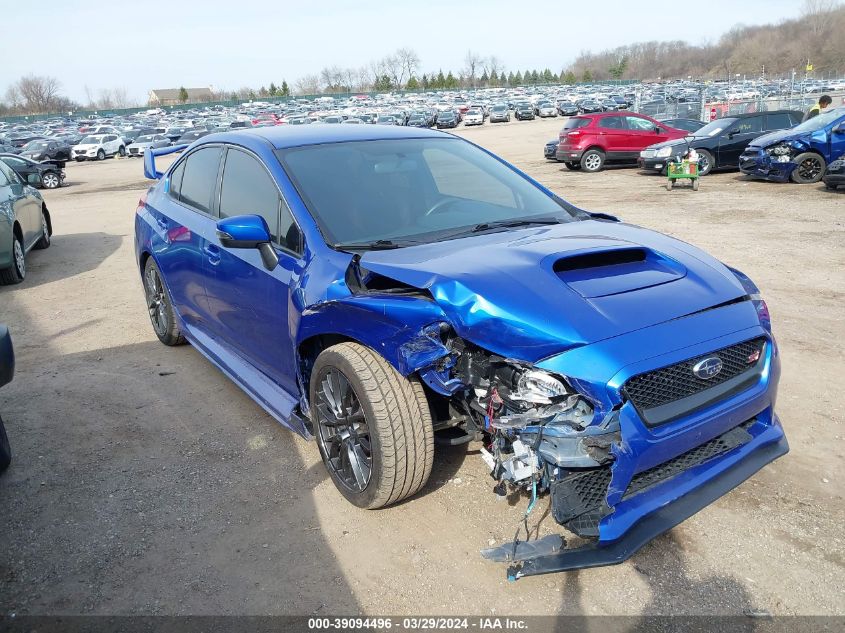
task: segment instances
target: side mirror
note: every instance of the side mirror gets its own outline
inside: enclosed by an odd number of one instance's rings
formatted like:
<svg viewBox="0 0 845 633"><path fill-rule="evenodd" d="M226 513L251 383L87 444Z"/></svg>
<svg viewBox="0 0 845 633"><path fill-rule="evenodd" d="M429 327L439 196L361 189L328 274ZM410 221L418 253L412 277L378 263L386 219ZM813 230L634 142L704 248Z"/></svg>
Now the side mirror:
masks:
<svg viewBox="0 0 845 633"><path fill-rule="evenodd" d="M659 126L655 126L654 131L654 132L658 134L662 134L663 133L663 129Z"/></svg>
<svg viewBox="0 0 845 633"><path fill-rule="evenodd" d="M275 269L278 264L278 257L271 244L270 232L266 222L260 215L242 215L229 217L219 221L216 226L217 236L222 246L232 249L256 249L260 252L264 266L269 270Z"/></svg>

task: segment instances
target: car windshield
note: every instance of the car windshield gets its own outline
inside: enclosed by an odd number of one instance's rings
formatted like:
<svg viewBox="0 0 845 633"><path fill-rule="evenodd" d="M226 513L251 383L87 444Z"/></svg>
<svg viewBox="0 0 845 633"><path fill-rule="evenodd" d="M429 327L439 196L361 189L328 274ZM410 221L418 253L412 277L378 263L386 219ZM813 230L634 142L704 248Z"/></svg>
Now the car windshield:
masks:
<svg viewBox="0 0 845 633"><path fill-rule="evenodd" d="M152 142L156 140L155 136L151 135L142 135L144 136L139 136L136 140L136 142L141 143L148 142Z"/></svg>
<svg viewBox="0 0 845 633"><path fill-rule="evenodd" d="M83 145L88 144L99 144L100 142L100 138L95 136L87 136L82 139L83 140L79 143Z"/></svg>
<svg viewBox="0 0 845 633"><path fill-rule="evenodd" d="M712 137L717 135L732 125L737 119L735 118L724 118L715 120L697 130L695 134L697 136L705 136Z"/></svg>
<svg viewBox="0 0 845 633"><path fill-rule="evenodd" d="M834 122L841 117L845 117L845 108L837 108L832 110L822 113L802 123L791 129L791 131L800 133L816 131Z"/></svg>
<svg viewBox="0 0 845 633"><path fill-rule="evenodd" d="M31 141L25 145L24 149L26 150L47 149L49 144L48 142L44 141Z"/></svg>
<svg viewBox="0 0 845 633"><path fill-rule="evenodd" d="M580 211L549 195L489 154L462 140L434 138L365 141L316 145L279 150L278 156L302 196L328 242L336 246L379 242L383 245L404 245L434 241L482 226L505 221L523 221L564 222L583 217Z"/></svg>

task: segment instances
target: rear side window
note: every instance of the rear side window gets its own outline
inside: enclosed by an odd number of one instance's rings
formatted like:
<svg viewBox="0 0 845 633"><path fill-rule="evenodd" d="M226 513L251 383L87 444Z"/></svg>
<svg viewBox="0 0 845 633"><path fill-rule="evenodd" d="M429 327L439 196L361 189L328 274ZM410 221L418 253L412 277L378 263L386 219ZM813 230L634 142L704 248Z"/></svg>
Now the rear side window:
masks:
<svg viewBox="0 0 845 633"><path fill-rule="evenodd" d="M590 119L584 118L573 117L566 121L563 127L564 130L568 130L580 128L587 126L590 122Z"/></svg>
<svg viewBox="0 0 845 633"><path fill-rule="evenodd" d="M624 123L624 117L618 116L608 116L610 117L605 117L599 120L598 127L604 129L625 129L626 127Z"/></svg>
<svg viewBox="0 0 845 633"><path fill-rule="evenodd" d="M171 196L179 200L181 186L185 165L187 161L183 159L176 167L171 174L170 179L169 191Z"/></svg>
<svg viewBox="0 0 845 633"><path fill-rule="evenodd" d="M274 181L260 162L245 152L229 148L226 158L221 188L220 207L220 218L251 214L263 216L275 241L279 237L279 217L280 197Z"/></svg>
<svg viewBox="0 0 845 633"><path fill-rule="evenodd" d="M788 113L780 113L776 114L768 114L767 117L766 129L771 130L777 130L789 128L793 125L790 117Z"/></svg>
<svg viewBox="0 0 845 633"><path fill-rule="evenodd" d="M217 179L221 149L217 147L201 148L190 154L186 159L179 190L179 199L184 203L206 213L210 213L212 195Z"/></svg>
<svg viewBox="0 0 845 633"><path fill-rule="evenodd" d="M5 186L10 184L10 180L7 175L7 171L10 169L0 160L0 186Z"/></svg>

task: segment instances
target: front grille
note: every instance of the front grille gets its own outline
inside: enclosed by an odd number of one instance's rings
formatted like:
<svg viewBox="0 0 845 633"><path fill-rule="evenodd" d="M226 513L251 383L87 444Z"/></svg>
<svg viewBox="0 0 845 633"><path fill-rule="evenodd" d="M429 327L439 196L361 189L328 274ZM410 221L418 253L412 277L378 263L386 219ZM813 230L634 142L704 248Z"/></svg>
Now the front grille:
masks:
<svg viewBox="0 0 845 633"><path fill-rule="evenodd" d="M745 429L755 421L753 419L691 450L668 461L641 472L633 477L626 490L623 499L628 498L680 473L703 463L712 458L748 442L752 437Z"/></svg>
<svg viewBox="0 0 845 633"><path fill-rule="evenodd" d="M598 536L598 524L608 510L605 501L611 477L610 466L579 472L552 483L552 512L556 521L578 535L584 537Z"/></svg>
<svg viewBox="0 0 845 633"><path fill-rule="evenodd" d="M756 351L762 359L765 339L760 337L649 372L637 375L629 379L622 388L623 395L631 401L639 411L646 410L679 400L711 388L733 378L754 366L756 361L748 362ZM722 362L722 370L715 376L708 379L700 378L692 372L695 363L712 356L717 356Z"/></svg>

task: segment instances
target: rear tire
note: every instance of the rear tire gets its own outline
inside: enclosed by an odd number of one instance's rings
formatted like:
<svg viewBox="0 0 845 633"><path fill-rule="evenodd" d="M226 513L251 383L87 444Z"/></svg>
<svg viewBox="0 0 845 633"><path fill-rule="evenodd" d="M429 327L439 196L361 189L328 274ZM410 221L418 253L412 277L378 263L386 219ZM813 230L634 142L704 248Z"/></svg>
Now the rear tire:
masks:
<svg viewBox="0 0 845 633"><path fill-rule="evenodd" d="M311 412L321 456L334 484L347 500L360 508L375 509L394 504L415 494L424 486L430 476L433 460L433 427L429 405L421 384L416 377L406 378L400 374L383 358L368 348L356 343L341 343L325 350L318 356L313 368L310 381Z"/></svg>
<svg viewBox="0 0 845 633"><path fill-rule="evenodd" d="M24 280L26 272L23 249L20 239L16 235L13 236L12 255L12 263L8 268L0 270L0 285L11 285L20 283Z"/></svg>
<svg viewBox="0 0 845 633"><path fill-rule="evenodd" d="M825 173L826 166L826 162L823 157L818 154L811 152L806 152L797 156L795 159L796 166L791 175L791 180L798 184L813 184L819 182Z"/></svg>
<svg viewBox="0 0 845 633"><path fill-rule="evenodd" d="M599 171L603 168L605 161L605 156L603 152L597 149L590 149L581 156L580 165L583 170L590 173L594 173Z"/></svg>
<svg viewBox="0 0 845 633"><path fill-rule="evenodd" d="M169 292L162 279L160 270L151 256L145 263L143 280L146 301L150 318L155 332L160 341L166 345L171 346L180 345L186 342L181 330L178 320L172 306L172 301Z"/></svg>
<svg viewBox="0 0 845 633"><path fill-rule="evenodd" d="M6 470L10 464L11 460L11 449L6 430L1 417L0 418L0 473Z"/></svg>
<svg viewBox="0 0 845 633"><path fill-rule="evenodd" d="M581 169L581 164L578 162L574 162L568 161L564 163L567 169L575 171L577 171Z"/></svg>

